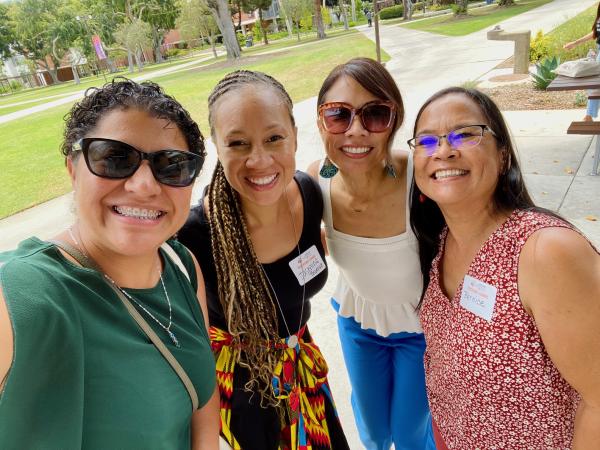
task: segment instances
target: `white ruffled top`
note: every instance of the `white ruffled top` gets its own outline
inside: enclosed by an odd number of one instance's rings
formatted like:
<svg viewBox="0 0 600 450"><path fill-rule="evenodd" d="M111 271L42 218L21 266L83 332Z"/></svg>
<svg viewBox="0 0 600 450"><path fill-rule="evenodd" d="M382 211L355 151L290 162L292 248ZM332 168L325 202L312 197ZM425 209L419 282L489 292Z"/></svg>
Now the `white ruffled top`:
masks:
<svg viewBox="0 0 600 450"><path fill-rule="evenodd" d="M395 332L422 332L416 308L418 304L422 288L422 279L418 255L418 247L416 238L410 227L408 199L406 209L406 231L400 235L383 238L365 238L346 234L336 230L333 223L330 189L331 180L318 176L324 200L324 209L323 218L326 230L326 237L329 253L339 269L339 276L334 298L340 305L339 314L344 317L351 317L361 324L362 329L373 329L381 336L385 337ZM407 193L409 192L412 178L412 160L410 156L407 168Z"/></svg>

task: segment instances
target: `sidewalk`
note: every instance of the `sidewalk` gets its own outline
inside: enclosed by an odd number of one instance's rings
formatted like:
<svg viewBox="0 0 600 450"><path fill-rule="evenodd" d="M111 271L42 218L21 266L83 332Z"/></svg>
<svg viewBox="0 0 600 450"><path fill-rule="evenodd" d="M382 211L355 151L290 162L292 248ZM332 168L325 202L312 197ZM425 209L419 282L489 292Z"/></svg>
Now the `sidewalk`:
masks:
<svg viewBox="0 0 600 450"><path fill-rule="evenodd" d="M592 166L593 142L590 137L565 135L570 122L583 116L582 110L568 111L528 111L506 112L505 116L513 134L529 190L538 204L558 212L582 230L596 245L600 246L600 177L588 176ZM411 134L415 114L424 100L438 89L482 77L513 53L512 42L486 41L485 30L460 38L452 38L409 30L396 26L381 26L382 47L393 57L386 65L398 83L404 98L407 115L405 122L396 139L396 148L407 148L405 142ZM323 352L330 368L330 382L351 449L362 449L357 433L349 400L350 390L339 345L335 316L329 302L337 276L337 269L329 259L330 275L326 286L312 301L311 333ZM15 247L19 241L31 235L46 239L56 234L73 222L69 211L72 201L69 194L0 221L0 251ZM548 30L584 9L595 4L597 0L555 0L549 4L503 22L502 26L508 30L522 28ZM295 105L294 112L299 129L298 138L297 167L304 170L310 162L324 156L316 122L316 96ZM214 148L210 142L205 168L194 189L194 204L199 197L205 184L209 181L216 158ZM371 38L373 30L365 26L360 29ZM599 221L588 220L595 216Z"/></svg>

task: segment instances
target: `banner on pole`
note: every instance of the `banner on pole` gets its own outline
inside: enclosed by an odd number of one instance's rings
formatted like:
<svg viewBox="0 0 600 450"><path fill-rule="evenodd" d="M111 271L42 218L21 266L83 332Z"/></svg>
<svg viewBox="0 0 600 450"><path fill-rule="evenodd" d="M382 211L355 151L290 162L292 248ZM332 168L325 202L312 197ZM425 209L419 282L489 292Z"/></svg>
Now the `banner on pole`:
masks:
<svg viewBox="0 0 600 450"><path fill-rule="evenodd" d="M107 58L105 51L104 51L100 37L97 35L93 35L92 38L92 42L98 59L103 60Z"/></svg>

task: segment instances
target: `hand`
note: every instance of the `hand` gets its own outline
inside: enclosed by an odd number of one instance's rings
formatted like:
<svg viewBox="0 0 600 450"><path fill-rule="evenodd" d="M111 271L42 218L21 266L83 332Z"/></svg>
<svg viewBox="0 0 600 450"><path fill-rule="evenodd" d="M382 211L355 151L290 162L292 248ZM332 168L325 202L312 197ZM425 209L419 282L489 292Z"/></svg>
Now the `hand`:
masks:
<svg viewBox="0 0 600 450"><path fill-rule="evenodd" d="M567 43L563 46L563 49L569 50L577 46L576 40L571 42Z"/></svg>

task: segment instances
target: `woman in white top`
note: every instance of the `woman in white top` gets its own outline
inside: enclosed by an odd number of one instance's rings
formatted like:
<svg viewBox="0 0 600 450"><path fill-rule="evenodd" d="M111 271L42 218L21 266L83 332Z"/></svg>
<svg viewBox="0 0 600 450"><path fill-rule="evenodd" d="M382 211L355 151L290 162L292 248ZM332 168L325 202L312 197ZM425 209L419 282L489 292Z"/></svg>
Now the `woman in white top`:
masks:
<svg viewBox="0 0 600 450"><path fill-rule="evenodd" d="M382 65L369 58L356 58L333 69L324 82L318 97L318 125L326 152L325 160L312 163L308 172L318 180L323 192L326 242L331 256L339 268L340 275L332 303L338 314L338 328L352 389L352 403L361 440L368 450L389 449L393 443L396 449L434 449L424 378L423 359L425 344L417 312L422 286L422 281L416 240L409 226L408 202L412 171L412 162L407 152L390 150L395 133L402 123L404 112L401 95L392 77Z"/></svg>

